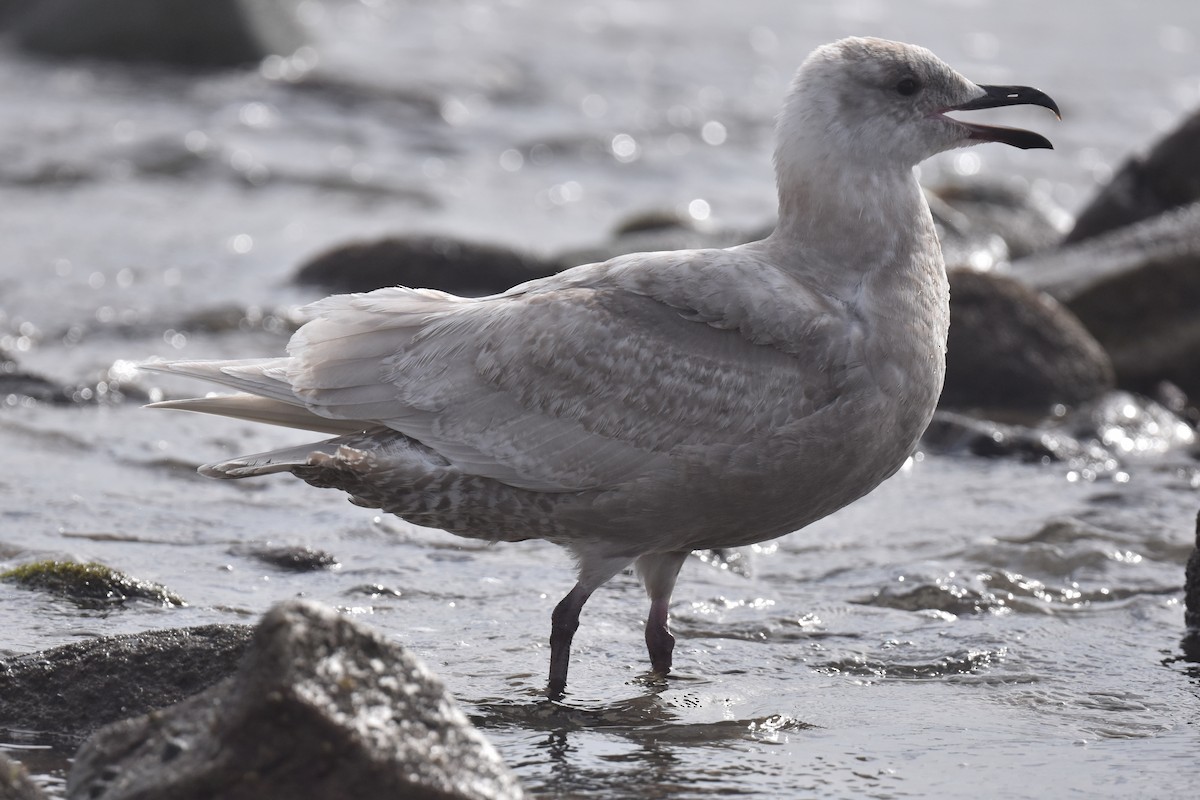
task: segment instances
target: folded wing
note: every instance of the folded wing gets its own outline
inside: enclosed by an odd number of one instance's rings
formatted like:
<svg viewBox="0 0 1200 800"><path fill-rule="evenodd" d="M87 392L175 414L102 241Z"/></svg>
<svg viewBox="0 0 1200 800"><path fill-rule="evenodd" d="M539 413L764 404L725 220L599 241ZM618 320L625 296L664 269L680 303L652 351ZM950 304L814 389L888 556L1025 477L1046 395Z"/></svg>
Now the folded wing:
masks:
<svg viewBox="0 0 1200 800"><path fill-rule="evenodd" d="M258 397L213 398L167 404L334 433L384 425L417 440L463 471L535 491L560 492L605 489L653 472L692 449L737 444L764 436L827 403L833 394L832 378L806 366L796 353L752 342L739 331L623 287L565 282L555 288L521 289L475 301L401 286L360 295L333 296L309 308L314 317L293 336L287 358L234 362L196 362L171 365L171 370L213 380Z"/></svg>

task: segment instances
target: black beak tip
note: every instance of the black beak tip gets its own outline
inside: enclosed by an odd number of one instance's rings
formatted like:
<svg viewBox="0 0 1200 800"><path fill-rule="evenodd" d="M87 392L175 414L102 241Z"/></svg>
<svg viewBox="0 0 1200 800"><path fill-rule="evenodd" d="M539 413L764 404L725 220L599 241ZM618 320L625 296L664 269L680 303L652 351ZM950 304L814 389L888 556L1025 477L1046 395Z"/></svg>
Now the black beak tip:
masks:
<svg viewBox="0 0 1200 800"><path fill-rule="evenodd" d="M958 110L970 110L992 108L1016 105L1036 105L1046 108L1054 113L1057 118L1061 120L1062 116L1057 103L1048 95L1040 90L1025 86L1000 86L982 85L978 87L985 92L983 96L960 106Z"/></svg>
<svg viewBox="0 0 1200 800"><path fill-rule="evenodd" d="M1045 100L1044 107L1052 111L1058 120L1062 121L1062 115L1058 106L1054 100L1047 95L1041 93Z"/></svg>
<svg viewBox="0 0 1200 800"><path fill-rule="evenodd" d="M1049 95L1033 87L1021 86L983 86L978 87L985 92L982 96L959 106L955 110L968 110L985 109L1017 105L1037 105L1052 111L1058 119L1062 118L1058 105ZM963 123L971 132L971 138L983 141L994 141L1003 143L1022 149L1054 149L1049 140L1039 134L1019 129Z"/></svg>
<svg viewBox="0 0 1200 800"><path fill-rule="evenodd" d="M1054 146L1049 140L1044 137L1038 137L1038 140L1032 141L1024 145L1023 149L1044 149L1053 150Z"/></svg>

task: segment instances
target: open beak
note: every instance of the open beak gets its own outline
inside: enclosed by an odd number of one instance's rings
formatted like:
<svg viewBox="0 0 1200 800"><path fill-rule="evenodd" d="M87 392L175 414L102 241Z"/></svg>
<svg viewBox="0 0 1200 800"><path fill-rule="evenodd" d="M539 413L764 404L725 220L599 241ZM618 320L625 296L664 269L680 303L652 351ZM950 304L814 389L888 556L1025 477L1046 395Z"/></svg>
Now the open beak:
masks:
<svg viewBox="0 0 1200 800"><path fill-rule="evenodd" d="M1061 116L1057 105L1048 95L1032 87L1018 86L994 86L985 85L978 87L985 91L985 95L946 111L966 111L1014 105L1037 105L1052 110L1060 120ZM1053 149L1053 145L1045 137L1031 131L1001 126L993 126L969 123L957 119L953 120L969 130L969 139L1000 142L1023 149L1032 149L1036 148Z"/></svg>

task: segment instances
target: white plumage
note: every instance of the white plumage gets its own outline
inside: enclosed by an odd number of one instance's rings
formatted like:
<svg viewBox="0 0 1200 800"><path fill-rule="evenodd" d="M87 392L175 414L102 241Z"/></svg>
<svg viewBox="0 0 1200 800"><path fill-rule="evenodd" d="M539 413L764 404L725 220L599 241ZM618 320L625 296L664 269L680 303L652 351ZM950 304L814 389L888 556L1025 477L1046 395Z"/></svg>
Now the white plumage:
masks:
<svg viewBox="0 0 1200 800"><path fill-rule="evenodd" d="M673 641L667 630L667 606L679 568L691 549L744 545L795 530L862 496L899 468L930 421L943 380L949 294L936 235L911 167L935 152L987 139L1027 147L1050 145L1033 133L965 124L942 115L946 110L1053 101L1034 89L974 86L922 48L874 39L848 39L819 49L800 67L780 119L776 161L780 199L780 225L768 239L735 248L634 254L572 269L480 300L403 287L328 298L313 305L283 358L147 365L220 383L240 394L155 404L307 429L336 437L323 442L202 466L205 475L238 478L281 471L349 492L354 501L465 536L496 540L542 537L571 549L580 563L580 581L554 612L550 693L564 688L570 642L587 596L621 569L636 562L652 601L646 637L655 671L669 671Z"/></svg>

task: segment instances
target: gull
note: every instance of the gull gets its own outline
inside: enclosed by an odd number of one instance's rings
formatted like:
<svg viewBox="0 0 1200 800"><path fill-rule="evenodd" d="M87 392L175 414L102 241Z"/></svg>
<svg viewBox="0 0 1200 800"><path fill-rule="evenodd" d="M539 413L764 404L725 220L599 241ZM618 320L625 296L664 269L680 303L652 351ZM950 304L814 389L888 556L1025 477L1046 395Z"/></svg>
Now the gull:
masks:
<svg viewBox="0 0 1200 800"><path fill-rule="evenodd" d="M963 122L946 113L1029 103L1059 112L1051 97L1028 86L977 86L922 47L873 38L848 38L815 49L795 74L778 120L774 158L779 202L778 225L766 239L735 247L631 254L577 267L487 297L468 299L434 290L400 287L327 298L304 308L308 321L290 338L286 356L247 360L160 362L147 367L217 382L239 393L153 404L313 431L333 438L200 467L207 477L240 478L287 472L313 485L347 491L353 503L466 537L491 541L542 539L565 547L577 561L578 581L552 612L548 694L560 700L566 687L570 648L583 606L596 589L633 564L651 600L644 634L654 675L669 673L675 641L668 627L668 607L680 568L692 550L746 546L798 530L865 495L902 466L930 421L943 384L949 311L947 277L930 213L912 168L933 154L985 141L1026 149L1052 145L1031 131Z"/></svg>

